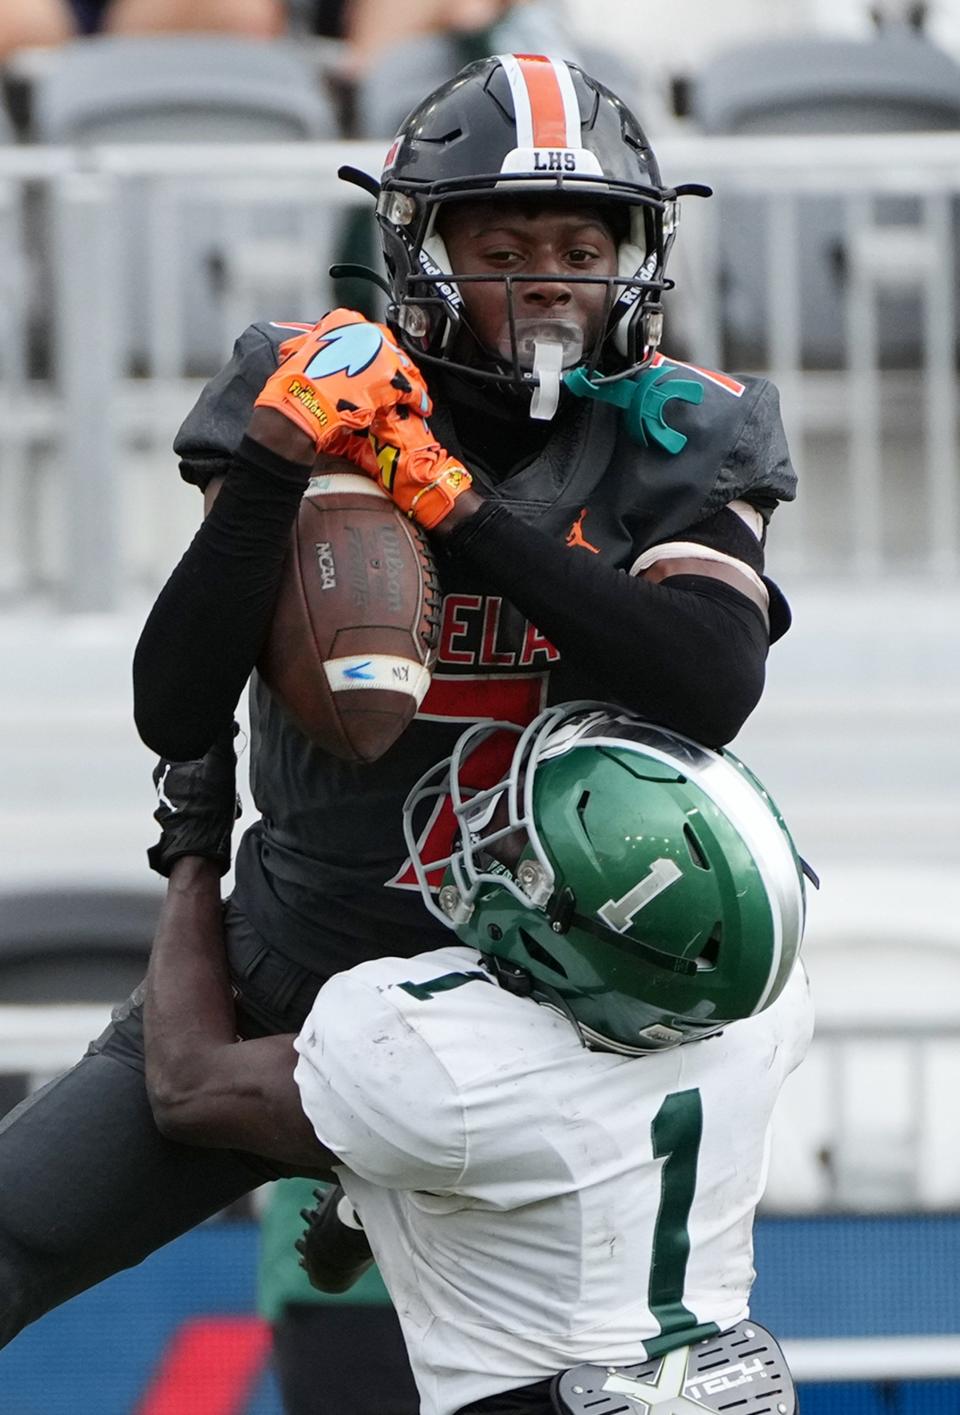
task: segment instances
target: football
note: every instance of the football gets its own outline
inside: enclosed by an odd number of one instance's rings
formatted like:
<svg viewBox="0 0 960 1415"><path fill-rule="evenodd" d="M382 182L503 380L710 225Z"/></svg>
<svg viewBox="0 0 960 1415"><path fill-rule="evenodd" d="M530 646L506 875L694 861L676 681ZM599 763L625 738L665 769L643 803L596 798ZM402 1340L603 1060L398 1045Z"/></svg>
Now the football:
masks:
<svg viewBox="0 0 960 1415"><path fill-rule="evenodd" d="M370 763L385 754L409 724L429 686L439 630L440 593L432 553L422 529L400 513L384 490L343 459L330 459L308 484L293 528L268 638L257 666L261 676L303 732L323 750L344 759Z"/></svg>

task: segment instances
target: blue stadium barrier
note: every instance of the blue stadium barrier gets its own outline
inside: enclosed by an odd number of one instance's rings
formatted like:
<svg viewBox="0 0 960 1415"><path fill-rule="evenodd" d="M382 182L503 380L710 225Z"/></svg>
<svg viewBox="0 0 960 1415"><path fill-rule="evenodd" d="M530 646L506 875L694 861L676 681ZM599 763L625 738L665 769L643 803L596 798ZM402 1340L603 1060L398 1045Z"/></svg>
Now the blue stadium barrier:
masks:
<svg viewBox="0 0 960 1415"><path fill-rule="evenodd" d="M256 1226L248 1222L210 1223L165 1248L137 1268L116 1277L49 1314L0 1353L0 1407L6 1415L283 1415L269 1366L267 1334L255 1315ZM752 1307L753 1316L783 1338L951 1334L960 1326L960 1216L764 1219L756 1226L757 1280ZM960 1412L960 1381L805 1384L801 1389L802 1415L954 1415Z"/></svg>

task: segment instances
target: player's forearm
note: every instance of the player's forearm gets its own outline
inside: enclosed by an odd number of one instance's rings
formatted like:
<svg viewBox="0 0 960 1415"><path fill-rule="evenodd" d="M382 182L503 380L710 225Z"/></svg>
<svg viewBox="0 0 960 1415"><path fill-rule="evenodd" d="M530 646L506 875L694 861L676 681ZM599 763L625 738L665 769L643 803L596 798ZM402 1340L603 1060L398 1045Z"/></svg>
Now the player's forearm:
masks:
<svg viewBox="0 0 960 1415"><path fill-rule="evenodd" d="M148 1086L157 1093L188 1092L216 1049L233 1043L236 1036L234 1005L223 940L219 868L210 860L187 856L173 864L150 958L144 1014Z"/></svg>
<svg viewBox="0 0 960 1415"><path fill-rule="evenodd" d="M710 745L721 745L734 737L761 696L769 637L761 613L750 601L727 586L695 577L680 577L658 584L630 576L590 556L575 557L562 545L512 516L506 508L498 505L468 518L450 539L450 552L470 563L483 577L487 591L505 596L553 642L561 654L593 678L598 694Z"/></svg>
<svg viewBox="0 0 960 1415"><path fill-rule="evenodd" d="M220 730L228 723L260 652L269 624L292 527L311 467L285 457L268 470L239 458L196 536L159 595L143 629L134 656L134 715L141 737L156 753L174 760L189 760L203 755Z"/></svg>
<svg viewBox="0 0 960 1415"><path fill-rule="evenodd" d="M313 1174L325 1175L334 1159L318 1143L303 1113L293 1075L296 1059L292 1034L238 1042L232 986L225 956L217 867L208 861L186 856L174 865L150 961L144 1013L147 1093L159 1128L167 1138L204 1147L248 1150Z"/></svg>
<svg viewBox="0 0 960 1415"><path fill-rule="evenodd" d="M232 1085L232 1054L237 1050L235 1010L223 939L219 873L211 861L185 856L173 865L148 968L144 1017L147 1090L158 1126L167 1137L204 1146L231 1143L223 1138L223 1119L232 1120L229 1098Z"/></svg>

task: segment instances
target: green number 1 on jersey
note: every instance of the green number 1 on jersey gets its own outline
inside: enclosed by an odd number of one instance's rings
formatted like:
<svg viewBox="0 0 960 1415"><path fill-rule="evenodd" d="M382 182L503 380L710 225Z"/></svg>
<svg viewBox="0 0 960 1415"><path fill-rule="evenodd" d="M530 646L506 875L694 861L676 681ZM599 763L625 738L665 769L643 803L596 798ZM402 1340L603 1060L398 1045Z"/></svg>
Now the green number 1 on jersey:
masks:
<svg viewBox="0 0 960 1415"><path fill-rule="evenodd" d="M661 1172L661 1200L654 1232L648 1295L649 1309L662 1328L660 1336L644 1343L648 1356L658 1356L674 1347L716 1333L718 1329L714 1323L698 1324L696 1317L682 1303L690 1245L688 1221L694 1197L703 1124L702 1102L699 1090L692 1089L667 1095L652 1123L651 1134L654 1156L664 1160Z"/></svg>

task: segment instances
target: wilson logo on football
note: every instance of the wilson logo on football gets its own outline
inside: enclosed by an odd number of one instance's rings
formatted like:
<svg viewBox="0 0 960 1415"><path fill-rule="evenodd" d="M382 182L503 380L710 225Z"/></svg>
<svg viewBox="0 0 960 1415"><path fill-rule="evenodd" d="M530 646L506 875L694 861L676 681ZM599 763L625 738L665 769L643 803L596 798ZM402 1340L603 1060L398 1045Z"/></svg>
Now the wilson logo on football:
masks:
<svg viewBox="0 0 960 1415"><path fill-rule="evenodd" d="M403 599L403 580L405 561L399 535L395 530L385 528L381 535L382 563L386 578L385 597L389 611L397 615L402 611Z"/></svg>

